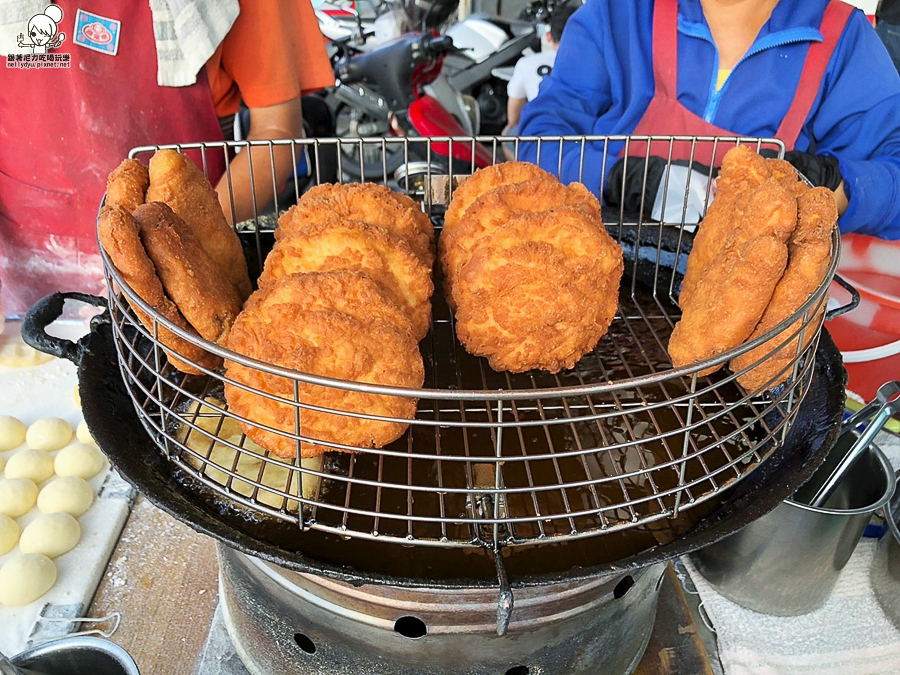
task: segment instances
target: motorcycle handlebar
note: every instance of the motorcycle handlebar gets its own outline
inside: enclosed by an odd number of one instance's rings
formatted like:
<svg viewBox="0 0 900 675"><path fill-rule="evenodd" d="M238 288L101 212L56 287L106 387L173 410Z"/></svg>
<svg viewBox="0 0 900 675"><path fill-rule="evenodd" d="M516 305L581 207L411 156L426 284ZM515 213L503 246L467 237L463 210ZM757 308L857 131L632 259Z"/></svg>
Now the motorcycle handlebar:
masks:
<svg viewBox="0 0 900 675"><path fill-rule="evenodd" d="M395 70L398 64L405 62L412 65L439 58L455 50L452 38L448 36L435 36L428 34L418 36L411 34L381 46L371 52L341 59L334 67L335 78L347 84L351 84L364 80L370 69L380 70L378 66L388 64L391 70Z"/></svg>
<svg viewBox="0 0 900 675"><path fill-rule="evenodd" d="M431 57L435 57L445 55L455 50L452 37L444 35L436 36L425 35L421 42L423 51Z"/></svg>

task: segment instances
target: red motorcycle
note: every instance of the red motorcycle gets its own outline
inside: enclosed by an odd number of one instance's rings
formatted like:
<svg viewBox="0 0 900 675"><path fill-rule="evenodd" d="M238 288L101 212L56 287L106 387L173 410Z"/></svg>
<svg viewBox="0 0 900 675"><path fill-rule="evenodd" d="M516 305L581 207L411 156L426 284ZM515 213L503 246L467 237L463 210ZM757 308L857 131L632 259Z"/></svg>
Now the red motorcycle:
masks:
<svg viewBox="0 0 900 675"><path fill-rule="evenodd" d="M401 137L407 136L444 137L470 136L463 125L437 100L424 92L423 88L438 78L446 55L456 51L451 38L433 33L410 32L365 53L350 54L350 49L338 47L339 57L335 64L336 87L333 96L345 107L337 111L339 135ZM409 157L409 150L398 144L356 146L348 143L343 149L342 163L346 172L355 177L382 175L385 169L391 174L407 160L424 160L424 157ZM433 143L431 160L447 167L454 161L459 163L458 171L469 172L472 166L483 167L493 163L493 153L484 144L471 143ZM341 123L342 113L356 115L349 126Z"/></svg>

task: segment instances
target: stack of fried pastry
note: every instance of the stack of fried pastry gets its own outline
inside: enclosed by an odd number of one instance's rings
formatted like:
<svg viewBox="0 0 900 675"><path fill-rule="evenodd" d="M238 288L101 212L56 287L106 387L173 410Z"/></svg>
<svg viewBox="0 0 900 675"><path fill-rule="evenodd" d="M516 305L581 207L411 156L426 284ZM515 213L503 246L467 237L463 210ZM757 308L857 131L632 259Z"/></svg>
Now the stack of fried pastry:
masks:
<svg viewBox="0 0 900 675"><path fill-rule="evenodd" d="M440 240L440 256L448 301L455 311L457 336L470 353L486 357L494 370L520 372L539 368L553 372L572 367L607 331L618 307L618 291L623 269L622 251L603 228L598 200L579 182L566 187L550 174L527 162L508 162L477 171L453 193Z"/></svg>
<svg viewBox="0 0 900 675"><path fill-rule="evenodd" d="M683 315L672 333L668 349L673 364L677 367L717 356L769 331L800 308L825 278L831 255L831 236L838 217L834 194L824 188L809 188L789 163L775 159L765 159L746 146L737 146L725 155L714 200L695 238L679 300ZM785 381L791 372L789 367L799 351L800 320L778 336L729 362L734 373L750 368L736 379L747 390L769 389ZM819 316L803 332L804 345L813 337ZM702 376L718 370L718 366L699 371ZM788 336L795 334L794 339L780 347Z"/></svg>
<svg viewBox="0 0 900 675"><path fill-rule="evenodd" d="M250 290L247 268L238 237L226 221L215 192L207 179L190 159L172 150L160 150L151 158L149 170L137 160L127 158L109 175L106 204L98 218L98 234L101 245L126 284L147 304L178 327L222 345ZM170 350L169 361L177 369L190 374L201 374L200 368L213 369L220 365L220 358L178 337L162 325L158 325L158 340ZM135 305L135 314L148 330L153 331L153 320Z"/></svg>
<svg viewBox="0 0 900 675"><path fill-rule="evenodd" d="M427 333L430 324L431 270L434 258L433 231L430 221L412 200L375 184L320 185L310 191L279 220L276 244L266 261L257 292L252 295L234 325L227 346L234 351L268 363L319 376L385 386L422 387L425 373L417 342ZM401 436L409 424L393 421L363 419L354 413L408 420L415 416L417 399L368 393L304 383L226 361L227 377L253 390L226 383L225 394L231 410L255 423L241 423L249 438L279 456L292 457L298 453L298 440L291 437L297 428L298 407L259 395L255 390L329 410L343 411L351 415L299 408L299 426L304 440L299 443L301 457L313 457L329 450L381 447ZM315 440L349 446L344 448L321 445Z"/></svg>

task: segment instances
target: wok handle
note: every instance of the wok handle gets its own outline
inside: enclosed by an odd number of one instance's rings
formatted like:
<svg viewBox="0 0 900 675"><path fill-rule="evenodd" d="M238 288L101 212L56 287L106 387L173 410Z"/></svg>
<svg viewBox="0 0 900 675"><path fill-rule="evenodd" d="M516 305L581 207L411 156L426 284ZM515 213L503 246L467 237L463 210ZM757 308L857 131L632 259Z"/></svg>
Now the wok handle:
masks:
<svg viewBox="0 0 900 675"><path fill-rule="evenodd" d="M860 295L859 291L839 275L835 274L832 280L851 293L851 299L847 304L830 310L825 313L825 321L829 321L836 317L853 310L860 304Z"/></svg>
<svg viewBox="0 0 900 675"><path fill-rule="evenodd" d="M38 351L71 361L77 365L81 363L83 352L79 344L66 339L56 337L48 334L45 329L60 317L63 311L65 300L69 299L79 301L99 307L106 307L106 301L103 297L75 292L57 292L43 298L29 309L23 321L21 332L24 342Z"/></svg>

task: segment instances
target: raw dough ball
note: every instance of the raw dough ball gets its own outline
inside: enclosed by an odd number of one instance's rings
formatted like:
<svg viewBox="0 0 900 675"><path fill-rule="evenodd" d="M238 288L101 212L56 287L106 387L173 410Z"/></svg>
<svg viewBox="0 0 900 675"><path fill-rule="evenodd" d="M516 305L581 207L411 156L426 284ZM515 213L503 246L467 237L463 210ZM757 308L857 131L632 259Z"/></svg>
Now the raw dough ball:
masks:
<svg viewBox="0 0 900 675"><path fill-rule="evenodd" d="M0 341L0 367L13 368L25 368L39 365L53 359L53 356L38 351L23 342L19 335L11 339Z"/></svg>
<svg viewBox="0 0 900 675"><path fill-rule="evenodd" d="M26 432L26 427L21 421L13 416L0 416L0 452L10 450L16 448L25 442Z"/></svg>
<svg viewBox="0 0 900 675"><path fill-rule="evenodd" d="M0 604L19 606L28 604L44 595L55 583L57 576L56 566L48 557L38 554L22 554L9 559L0 570Z"/></svg>
<svg viewBox="0 0 900 675"><path fill-rule="evenodd" d="M58 450L66 445L72 440L73 434L71 426L63 419L52 417L47 417L34 422L28 429L26 433L26 442L29 448L46 451L53 451Z"/></svg>
<svg viewBox="0 0 900 675"><path fill-rule="evenodd" d="M0 479L0 514L13 518L17 518L28 512L35 504L38 494L38 489L34 482L25 478L17 478L15 479Z"/></svg>
<svg viewBox="0 0 900 675"><path fill-rule="evenodd" d="M76 385L73 390L73 398L76 405L80 410L81 404L80 389L79 385Z"/></svg>
<svg viewBox="0 0 900 675"><path fill-rule="evenodd" d="M40 450L28 449L22 449L13 454L7 462L4 475L8 479L27 478L38 484L51 477L54 472L54 460L51 455Z"/></svg>
<svg viewBox="0 0 900 675"><path fill-rule="evenodd" d="M38 509L43 513L52 513L65 512L77 518L84 514L92 504L94 495L90 485L82 478L72 476L68 477L58 477L42 488L37 498Z"/></svg>
<svg viewBox="0 0 900 675"><path fill-rule="evenodd" d="M96 446L97 444L90 432L90 431L84 419L78 425L76 431L76 439L83 444Z"/></svg>
<svg viewBox="0 0 900 675"><path fill-rule="evenodd" d="M74 476L89 480L98 474L104 467L104 456L96 447L81 443L77 443L68 446L59 452L54 461L55 473L61 477Z"/></svg>
<svg viewBox="0 0 900 675"><path fill-rule="evenodd" d="M40 515L23 529L19 543L19 547L22 553L36 553L44 555L50 558L54 558L67 552L76 546L81 536L80 526L76 519L67 513L51 513Z"/></svg>
<svg viewBox="0 0 900 675"><path fill-rule="evenodd" d="M9 552L16 544L19 538L19 528L16 522L11 518L5 515L0 515L0 556Z"/></svg>

